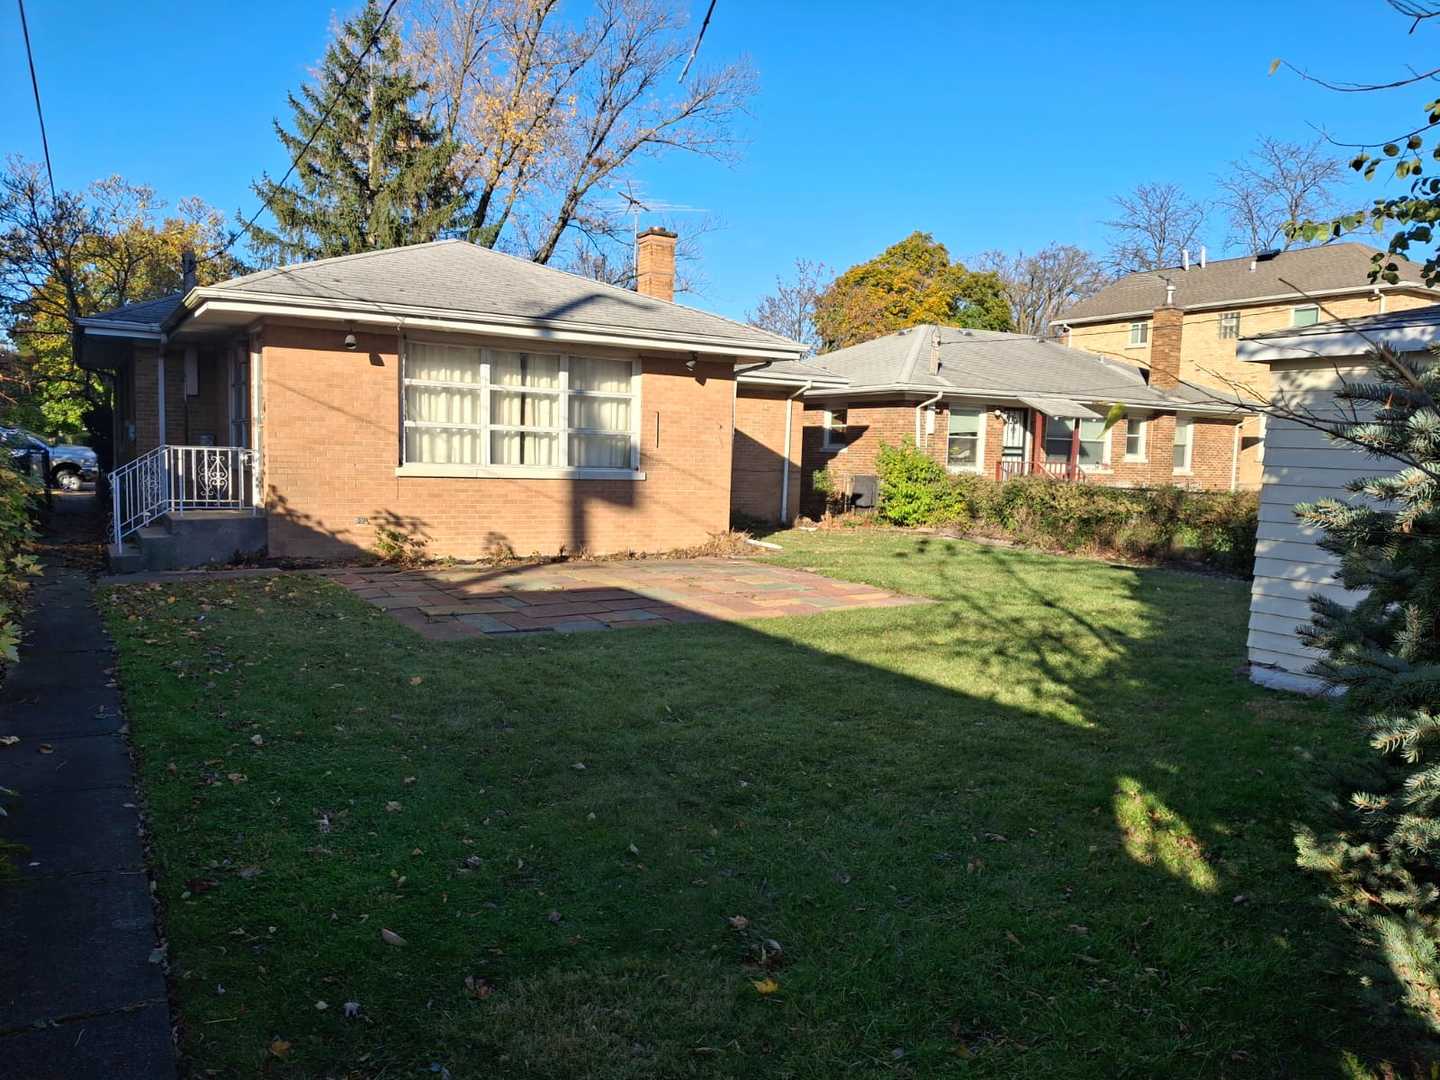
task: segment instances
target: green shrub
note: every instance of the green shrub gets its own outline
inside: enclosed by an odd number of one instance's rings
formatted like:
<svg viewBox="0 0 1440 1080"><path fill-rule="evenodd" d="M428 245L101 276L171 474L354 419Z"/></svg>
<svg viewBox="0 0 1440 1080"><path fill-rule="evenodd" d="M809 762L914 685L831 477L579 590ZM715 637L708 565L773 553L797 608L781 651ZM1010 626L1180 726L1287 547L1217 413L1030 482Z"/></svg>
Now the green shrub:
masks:
<svg viewBox="0 0 1440 1080"><path fill-rule="evenodd" d="M1249 574L1254 554L1258 499L1253 493L1194 492L1172 487L1129 489L1061 482L1045 477L1026 477L998 483L973 474L953 475L907 440L900 448L882 446L876 462L880 480L879 514L883 521L902 526L949 526L997 533L1022 543L1071 551L1090 550L1143 559L1197 558L1232 572Z"/></svg>
<svg viewBox="0 0 1440 1080"><path fill-rule="evenodd" d="M29 552L35 537L34 523L39 513L41 492L9 464L8 455L0 467L0 664L13 663L18 657L19 629L19 601L28 584L28 577L39 573L38 562Z"/></svg>

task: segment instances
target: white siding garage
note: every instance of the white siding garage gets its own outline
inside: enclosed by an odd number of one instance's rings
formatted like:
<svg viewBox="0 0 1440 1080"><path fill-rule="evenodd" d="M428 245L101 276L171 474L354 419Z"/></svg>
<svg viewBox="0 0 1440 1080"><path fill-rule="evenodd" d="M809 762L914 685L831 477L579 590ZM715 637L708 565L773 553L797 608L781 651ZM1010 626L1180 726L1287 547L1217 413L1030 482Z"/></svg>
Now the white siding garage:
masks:
<svg viewBox="0 0 1440 1080"><path fill-rule="evenodd" d="M1356 597L1335 583L1336 559L1316 545L1317 531L1303 527L1294 514L1294 505L1327 497L1352 499L1344 486L1355 478L1383 473L1394 466L1332 441L1314 428L1272 413L1267 420L1258 532L1248 636L1252 680L1279 689L1322 692L1326 685L1307 671L1320 655L1302 645L1296 630L1310 621L1309 598L1318 593L1346 603ZM1237 352L1241 359L1270 365L1277 410L1336 421L1348 415L1349 405L1338 402L1334 394L1343 381L1363 380L1370 374L1363 357L1370 341L1384 341L1401 352L1423 351L1440 338L1440 306L1352 321L1348 326L1325 324L1300 331L1278 332L1241 341Z"/></svg>

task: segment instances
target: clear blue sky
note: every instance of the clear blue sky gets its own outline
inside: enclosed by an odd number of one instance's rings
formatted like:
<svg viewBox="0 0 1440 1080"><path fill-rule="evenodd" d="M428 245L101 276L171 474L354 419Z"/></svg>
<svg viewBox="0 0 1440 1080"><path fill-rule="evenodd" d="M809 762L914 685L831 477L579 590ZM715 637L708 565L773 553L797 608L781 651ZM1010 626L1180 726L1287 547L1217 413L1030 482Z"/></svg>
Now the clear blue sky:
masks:
<svg viewBox="0 0 1440 1080"><path fill-rule="evenodd" d="M734 167L672 155L637 171L651 197L711 210L725 227L704 239L705 292L691 302L738 318L798 255L844 269L916 229L931 231L959 257L996 247L1033 249L1054 240L1102 248L1109 197L1144 181L1177 181L1205 196L1218 172L1262 133L1301 140L1319 123L1337 137L1359 141L1408 130L1433 87L1375 95L1338 95L1267 68L1277 55L1334 79L1373 80L1403 76L1406 63L1429 68L1440 54L1440 26L1414 34L1379 0L1256 0L1194 4L1021 0L1008 4L719 1L701 56L712 62L746 52L760 73L761 90L741 130L749 145ZM270 124L323 50L332 16L359 6L299 0L185 4L88 0L29 0L29 15L58 183L76 187L113 172L154 185L168 200L195 194L229 213L255 209L248 183L262 168L279 174L287 165ZM38 159L40 148L14 6L0 13L0 147ZM1355 195L1369 199L1375 187L1356 183ZM688 1L698 22L705 0Z"/></svg>

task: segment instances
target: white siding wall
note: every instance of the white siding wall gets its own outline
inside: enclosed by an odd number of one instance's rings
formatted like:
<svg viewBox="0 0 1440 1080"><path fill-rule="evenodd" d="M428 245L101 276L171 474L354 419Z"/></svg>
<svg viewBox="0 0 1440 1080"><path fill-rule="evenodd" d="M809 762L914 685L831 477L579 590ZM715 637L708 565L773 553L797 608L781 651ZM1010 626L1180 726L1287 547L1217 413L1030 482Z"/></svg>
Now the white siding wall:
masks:
<svg viewBox="0 0 1440 1080"><path fill-rule="evenodd" d="M1315 531L1301 526L1294 514L1293 505L1326 497L1348 498L1343 486L1352 478L1386 472L1386 465L1359 452L1330 442L1323 434L1299 423L1272 417L1268 420L1248 640L1253 680L1266 685L1314 692L1324 690L1324 684L1306 671L1320 656L1300 643L1295 627L1309 622L1308 598L1317 592L1345 602L1355 597L1334 583L1335 557L1317 547ZM1343 413L1333 394L1341 379L1361 379L1368 373L1354 359L1275 362L1272 367L1276 400L1293 410L1306 410L1319 416L1338 419Z"/></svg>

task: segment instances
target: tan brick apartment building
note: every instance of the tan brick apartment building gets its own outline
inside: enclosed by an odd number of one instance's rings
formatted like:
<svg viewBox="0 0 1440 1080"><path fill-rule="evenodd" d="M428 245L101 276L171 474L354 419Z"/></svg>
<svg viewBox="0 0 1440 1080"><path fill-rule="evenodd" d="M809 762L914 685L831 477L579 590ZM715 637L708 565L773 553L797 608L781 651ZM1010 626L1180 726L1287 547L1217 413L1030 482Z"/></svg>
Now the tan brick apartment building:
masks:
<svg viewBox="0 0 1440 1080"><path fill-rule="evenodd" d="M1399 282L1370 284L1367 277L1376 248L1349 242L1222 260L1186 257L1180 266L1126 275L1072 308L1053 326L1066 344L1143 369L1150 367L1157 344L1156 310L1165 306L1167 294L1181 315L1178 328L1179 378L1183 381L1230 390L1256 402L1270 400L1271 376L1265 368L1236 359L1238 340L1267 332L1426 306L1440 301L1440 292L1424 287L1418 265L1394 256ZM1254 414L1243 424L1238 481L1243 489L1260 487L1264 422Z"/></svg>

